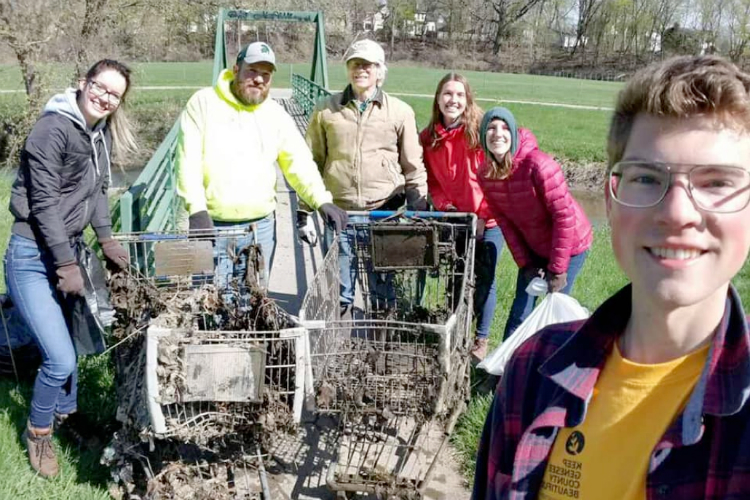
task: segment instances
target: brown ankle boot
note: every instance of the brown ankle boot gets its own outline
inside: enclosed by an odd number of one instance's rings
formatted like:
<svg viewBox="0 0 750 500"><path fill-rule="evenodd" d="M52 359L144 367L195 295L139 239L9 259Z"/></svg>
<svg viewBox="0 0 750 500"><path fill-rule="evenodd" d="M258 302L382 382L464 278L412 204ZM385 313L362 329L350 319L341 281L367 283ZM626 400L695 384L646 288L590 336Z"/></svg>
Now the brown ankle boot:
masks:
<svg viewBox="0 0 750 500"><path fill-rule="evenodd" d="M22 435L26 443L30 463L32 467L37 473L43 477L53 477L57 475L59 471L59 467L53 446L52 439L52 430L50 427L49 432L41 434L37 433L28 426Z"/></svg>

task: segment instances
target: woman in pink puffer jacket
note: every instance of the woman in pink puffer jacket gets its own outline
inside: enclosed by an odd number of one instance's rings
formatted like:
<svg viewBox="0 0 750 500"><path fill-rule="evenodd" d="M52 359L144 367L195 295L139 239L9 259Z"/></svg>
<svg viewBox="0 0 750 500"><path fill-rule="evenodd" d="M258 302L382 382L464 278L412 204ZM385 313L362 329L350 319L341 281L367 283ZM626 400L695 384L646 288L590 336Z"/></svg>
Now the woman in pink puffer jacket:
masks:
<svg viewBox="0 0 750 500"><path fill-rule="evenodd" d="M497 107L485 113L480 129L481 141L486 153L486 159L479 177L486 201L503 234L508 247L519 268L514 299L504 333L504 339L509 337L531 312L535 304L536 297L528 295L525 290L533 277L542 276L547 280L549 292L571 293L576 276L581 270L592 241L592 227L583 211L570 193L560 166L552 157L539 150L536 139L528 129L517 128L512 113L505 108Z"/></svg>

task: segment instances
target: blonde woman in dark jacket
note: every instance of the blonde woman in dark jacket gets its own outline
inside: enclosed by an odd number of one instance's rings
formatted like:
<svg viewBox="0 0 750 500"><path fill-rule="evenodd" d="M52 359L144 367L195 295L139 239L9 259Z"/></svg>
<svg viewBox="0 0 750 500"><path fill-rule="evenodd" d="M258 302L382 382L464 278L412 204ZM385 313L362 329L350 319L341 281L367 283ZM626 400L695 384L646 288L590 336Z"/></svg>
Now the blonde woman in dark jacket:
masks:
<svg viewBox="0 0 750 500"><path fill-rule="evenodd" d="M42 364L34 384L30 415L24 437L32 468L45 477L55 476L59 469L51 439L53 419L61 422L77 410L77 354L66 320L66 314L74 301L83 294L84 282L78 258L83 229L92 225L107 261L124 268L128 262L127 251L113 239L107 194L110 178L111 153L126 153L134 149L134 141L123 115L118 112L130 86L130 70L119 62L105 59L95 64L76 87L52 98L26 140L17 177L12 187L10 209L15 218L10 241L5 257L5 279L10 296L31 333L42 355Z"/></svg>

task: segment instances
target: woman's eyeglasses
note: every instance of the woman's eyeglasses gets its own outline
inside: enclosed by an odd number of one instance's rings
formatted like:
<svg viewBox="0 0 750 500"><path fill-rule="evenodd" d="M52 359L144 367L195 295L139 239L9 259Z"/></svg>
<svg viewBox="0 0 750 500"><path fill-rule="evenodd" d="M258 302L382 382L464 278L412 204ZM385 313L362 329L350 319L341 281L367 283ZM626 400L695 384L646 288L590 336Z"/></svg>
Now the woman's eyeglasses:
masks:
<svg viewBox="0 0 750 500"><path fill-rule="evenodd" d="M93 80L89 80L88 83L89 87L89 91L93 96L101 99L105 99L107 103L111 106L117 106L120 104L122 97L119 95L108 90L103 86L97 82Z"/></svg>

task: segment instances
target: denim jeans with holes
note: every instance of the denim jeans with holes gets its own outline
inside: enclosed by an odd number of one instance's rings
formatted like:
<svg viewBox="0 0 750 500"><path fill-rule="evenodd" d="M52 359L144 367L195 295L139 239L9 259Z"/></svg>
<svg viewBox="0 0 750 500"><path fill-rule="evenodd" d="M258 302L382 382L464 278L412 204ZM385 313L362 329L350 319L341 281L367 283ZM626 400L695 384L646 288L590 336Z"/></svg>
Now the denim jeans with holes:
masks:
<svg viewBox="0 0 750 500"><path fill-rule="evenodd" d="M56 290L57 279L51 254L34 240L12 234L5 256L5 279L9 294L15 306L27 325L42 355L42 364L34 384L29 422L35 428L45 428L51 426L54 413L67 414L77 410L77 356L63 310L65 298Z"/></svg>

